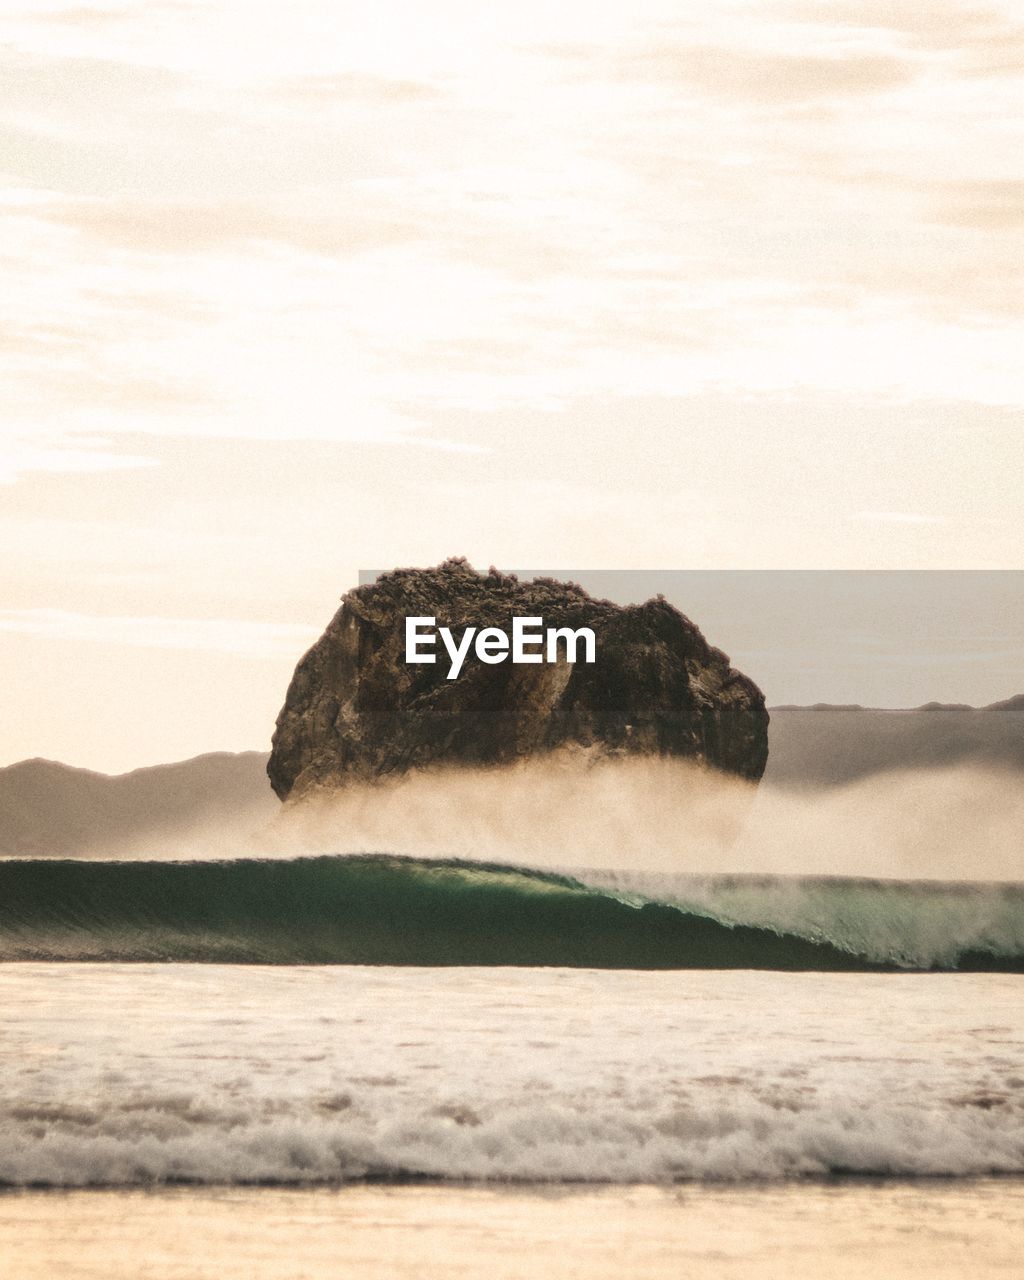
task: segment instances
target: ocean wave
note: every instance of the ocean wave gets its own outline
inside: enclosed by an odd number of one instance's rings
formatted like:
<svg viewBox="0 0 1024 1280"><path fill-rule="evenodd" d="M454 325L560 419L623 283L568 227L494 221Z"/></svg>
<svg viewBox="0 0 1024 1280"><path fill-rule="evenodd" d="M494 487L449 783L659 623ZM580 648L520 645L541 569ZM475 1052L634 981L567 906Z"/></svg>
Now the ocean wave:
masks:
<svg viewBox="0 0 1024 1280"><path fill-rule="evenodd" d="M920 1177L1024 1173L1024 1082L1017 978L1000 974L936 975L923 981L887 974L437 968L27 964L5 969L5 1031L0 1043L0 1184L19 1185L338 1183L378 1179L623 1182L778 1179L843 1174Z"/></svg>
<svg viewBox="0 0 1024 1280"><path fill-rule="evenodd" d="M431 1106L396 1098L389 1108L369 1110L344 1098L326 1097L303 1112L249 1116L176 1097L141 1101L91 1117L76 1109L26 1108L2 1118L6 1138L0 1153L0 1185L72 1186L171 1183L248 1184L310 1184L392 1179L581 1182L743 1181L846 1174L884 1176L964 1176L1024 1173L1024 1112L983 1099L952 1099L942 1111L926 1113L910 1099L891 1101L824 1097L801 1103L751 1094L715 1098L710 1091L688 1103L654 1102L647 1111L593 1110L564 1098L550 1101L510 1098L478 1107L438 1097Z"/></svg>
<svg viewBox="0 0 1024 1280"><path fill-rule="evenodd" d="M646 877L607 873L563 875L517 866L388 855L191 862L133 862L21 860L0 861L0 960L182 961L290 964L488 965L814 970L943 969L1024 972L1024 887L742 877Z"/></svg>

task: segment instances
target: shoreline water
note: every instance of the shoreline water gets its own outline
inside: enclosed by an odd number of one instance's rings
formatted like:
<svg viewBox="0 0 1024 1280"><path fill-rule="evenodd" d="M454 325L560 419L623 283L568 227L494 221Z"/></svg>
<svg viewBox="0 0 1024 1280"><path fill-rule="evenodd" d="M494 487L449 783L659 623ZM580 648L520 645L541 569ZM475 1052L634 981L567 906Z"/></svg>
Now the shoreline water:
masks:
<svg viewBox="0 0 1024 1280"><path fill-rule="evenodd" d="M685 1274L689 1280L819 1280L823 1277L900 1280L962 1280L963 1276L1014 1274L1024 1222L1024 1177L991 1179L921 1179L831 1178L778 1184L633 1186L449 1184L359 1185L340 1188L183 1188L84 1190L12 1190L0 1194L0 1254L18 1280L95 1280L306 1280L323 1275L364 1280L468 1280L485 1272L491 1280L620 1279L624 1275L660 1280Z"/></svg>

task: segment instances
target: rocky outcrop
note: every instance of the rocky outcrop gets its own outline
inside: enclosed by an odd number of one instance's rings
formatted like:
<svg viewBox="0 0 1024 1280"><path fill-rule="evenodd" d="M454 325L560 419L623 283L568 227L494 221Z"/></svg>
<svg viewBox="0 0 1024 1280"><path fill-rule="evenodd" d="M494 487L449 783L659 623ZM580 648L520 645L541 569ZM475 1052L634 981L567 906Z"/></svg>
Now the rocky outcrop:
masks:
<svg viewBox="0 0 1024 1280"><path fill-rule="evenodd" d="M522 583L513 575L475 572L464 560L450 560L433 570L402 569L348 593L324 634L298 664L278 719L268 771L275 792L283 798L432 765L497 765L570 746L600 755L651 754L690 758L754 782L766 764L768 715L762 693L752 681L732 668L726 655L708 644L696 626L660 597L629 608L593 598L579 586L544 578ZM444 654L434 666L405 663L405 617L433 616L458 637L466 626L510 628L513 616L543 617L545 627L590 627L596 635L596 661L531 665L485 664L471 654L457 678L449 681Z"/></svg>

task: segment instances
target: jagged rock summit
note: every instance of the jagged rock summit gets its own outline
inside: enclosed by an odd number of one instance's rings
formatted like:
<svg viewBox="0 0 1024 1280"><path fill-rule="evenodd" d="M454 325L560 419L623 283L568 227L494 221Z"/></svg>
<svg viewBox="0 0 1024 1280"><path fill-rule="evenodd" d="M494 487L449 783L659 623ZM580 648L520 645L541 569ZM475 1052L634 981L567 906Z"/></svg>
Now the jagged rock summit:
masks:
<svg viewBox="0 0 1024 1280"><path fill-rule="evenodd" d="M398 569L347 593L325 633L298 663L278 719L267 770L274 790L282 799L426 766L506 764L567 746L601 755L638 754L688 757L751 781L759 780L766 764L768 715L763 694L751 680L731 667L726 655L708 644L697 627L661 597L628 608L592 597L578 585L544 578L526 582L494 570L478 574L464 559L452 559L433 569ZM405 663L405 617L432 616L457 638L467 626L510 628L513 616L543 617L545 627L590 627L597 637L595 662L487 665L470 653L458 678L449 680L445 653L432 666Z"/></svg>

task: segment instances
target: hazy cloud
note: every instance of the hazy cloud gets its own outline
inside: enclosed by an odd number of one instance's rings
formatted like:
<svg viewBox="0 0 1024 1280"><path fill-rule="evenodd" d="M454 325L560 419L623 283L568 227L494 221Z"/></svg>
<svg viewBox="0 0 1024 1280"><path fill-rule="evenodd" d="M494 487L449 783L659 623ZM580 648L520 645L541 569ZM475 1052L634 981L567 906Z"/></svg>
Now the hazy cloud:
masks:
<svg viewBox="0 0 1024 1280"><path fill-rule="evenodd" d="M44 438L35 440L27 431L20 438L8 430L0 436L0 484L7 485L29 474L42 472L72 474L84 474L133 469L155 465L155 459L144 455L127 452L108 441L102 442L59 440L49 442Z"/></svg>
<svg viewBox="0 0 1024 1280"><path fill-rule="evenodd" d="M880 523L911 525L932 525L940 522L936 518L912 512L888 511L861 511L856 513L857 519Z"/></svg>
<svg viewBox="0 0 1024 1280"><path fill-rule="evenodd" d="M208 650L232 653L251 658L276 658L299 654L317 638L317 632L307 627L288 623L255 622L236 619L191 619L160 617L128 617L88 615L54 608L0 610L0 631L13 632L39 639L191 650Z"/></svg>
<svg viewBox="0 0 1024 1280"><path fill-rule="evenodd" d="M985 232L1002 232L1019 233L1024 227L1024 176L1010 179L1001 179L938 184L932 187L934 212L938 219L952 226L976 229ZM1015 244L1012 251L1016 252L1020 246Z"/></svg>
<svg viewBox="0 0 1024 1280"><path fill-rule="evenodd" d="M220 202L148 200L129 197L111 200L96 199L59 202L38 207L34 215L84 233L111 247L150 253L190 254L207 252L262 241L282 243L307 252L336 257L423 237L423 230L410 215L402 216L368 198L336 211L281 207L265 202L230 200Z"/></svg>
<svg viewBox="0 0 1024 1280"><path fill-rule="evenodd" d="M0 363L6 418L4 541L7 603L30 609L66 605L70 565L82 617L259 616L258 596L309 617L365 563L430 563L462 551L487 564L563 559L604 563L1006 565L1019 563L1022 374L1019 152L1021 17L1009 4L832 0L688 6L644 0L628 7L524 0L511 7L381 0L370 21L355 0L299 0L288 14L243 0L22 2L5 15L0 143L5 190L0 201ZM161 664L139 644L132 652L140 692ZM209 708L213 729L238 708Z"/></svg>
<svg viewBox="0 0 1024 1280"><path fill-rule="evenodd" d="M661 48L624 56L617 64L621 73L643 80L666 80L684 88L690 87L720 97L769 103L789 104L881 92L906 86L914 78L915 66L905 58L875 54L853 54L826 56L777 52L767 53L717 47Z"/></svg>
<svg viewBox="0 0 1024 1280"><path fill-rule="evenodd" d="M351 103L415 103L436 100L442 96L442 90L430 82L380 76L356 72L311 75L292 78L279 82L273 89L274 96L282 100L321 108L325 105Z"/></svg>

